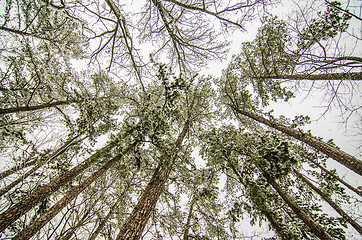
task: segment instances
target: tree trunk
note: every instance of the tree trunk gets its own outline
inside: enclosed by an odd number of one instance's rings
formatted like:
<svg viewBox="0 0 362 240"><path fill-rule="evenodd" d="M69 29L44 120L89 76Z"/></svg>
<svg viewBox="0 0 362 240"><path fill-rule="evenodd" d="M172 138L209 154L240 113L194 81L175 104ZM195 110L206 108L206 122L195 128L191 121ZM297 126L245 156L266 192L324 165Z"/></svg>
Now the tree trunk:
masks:
<svg viewBox="0 0 362 240"><path fill-rule="evenodd" d="M271 225L273 230L274 230L278 237L279 238L282 240L289 240L288 237L286 237L282 228L279 224L274 218L270 212L262 210L261 209L261 213L265 215Z"/></svg>
<svg viewBox="0 0 362 240"><path fill-rule="evenodd" d="M337 212L349 223L362 235L362 227L356 222L339 207L329 196L314 185L298 171L294 169L294 172L298 178L308 185L311 188L318 194Z"/></svg>
<svg viewBox="0 0 362 240"><path fill-rule="evenodd" d="M116 202L111 208L107 215L103 218L96 229L91 235L88 239L89 240L95 240L108 221L108 220L111 216L115 208L118 206L118 202Z"/></svg>
<svg viewBox="0 0 362 240"><path fill-rule="evenodd" d="M34 106L13 107L12 108L2 109L0 109L0 115L5 114L22 112L38 110L42 109L49 108L61 105L66 105L77 102L81 102L78 100L71 100L67 101L59 101L48 103L46 103Z"/></svg>
<svg viewBox="0 0 362 240"><path fill-rule="evenodd" d="M81 163L67 172L63 173L63 174L53 181L40 188L32 194L10 208L8 209L0 215L0 232L1 232L12 223L35 206L36 204L56 191L62 186L66 184L86 169L97 159L115 146L117 141L114 141L109 144L98 151L86 160Z"/></svg>
<svg viewBox="0 0 362 240"><path fill-rule="evenodd" d="M263 117L250 112L244 111L234 106L230 105L235 111L243 115L253 119L268 126L278 130L307 144L312 147L318 150L337 161L348 168L360 175L362 175L362 161L361 161L354 157L328 144L314 137L284 125L267 119Z"/></svg>
<svg viewBox="0 0 362 240"><path fill-rule="evenodd" d="M72 190L65 196L42 215L30 225L21 232L14 237L13 240L24 240L29 239L37 232L47 223L55 216L67 205L86 188L103 174L117 162L121 159L122 156L126 154L136 146L137 142L135 142L128 146L123 152L123 153L118 155L109 161L98 170L89 177L83 182Z"/></svg>
<svg viewBox="0 0 362 240"><path fill-rule="evenodd" d="M63 153L71 146L80 141L84 140L86 137L83 138L76 142L72 142L80 136L78 135L77 135L63 144L63 146L62 146L52 153L49 157L41 159L41 160L37 162L35 166L23 175L4 188L5 189L0 190L0 197L2 196L25 179L32 174L42 166L46 163L57 157Z"/></svg>
<svg viewBox="0 0 362 240"><path fill-rule="evenodd" d="M284 240L288 240L288 239L285 235L283 230L279 224L274 218L268 211L260 210L263 215L267 218L273 229L280 239ZM243 180L239 172L234 164L229 160L228 159L228 164L231 168L239 181L241 184L245 185ZM253 197L252 195L251 198Z"/></svg>
<svg viewBox="0 0 362 240"><path fill-rule="evenodd" d="M0 173L0 180L1 180L6 177L15 173L16 172L25 168L33 165L36 164L37 161L36 160L33 160L26 162L23 164L15 166L9 169L4 171L5 172Z"/></svg>
<svg viewBox="0 0 362 240"><path fill-rule="evenodd" d="M294 212L309 228L316 236L322 240L333 240L333 238L319 225L309 216L292 200L290 196L285 193L284 191L275 180L271 178L269 174L265 173L263 173L263 175L266 179L269 184L273 186L273 187L278 193Z"/></svg>
<svg viewBox="0 0 362 240"><path fill-rule="evenodd" d="M289 75L269 76L262 77L260 78L269 79L280 79L301 80L362 80L362 72L351 72L349 73L339 73L319 74L299 74Z"/></svg>
<svg viewBox="0 0 362 240"><path fill-rule="evenodd" d="M177 157L177 153L180 148L184 138L189 128L189 121L186 121L183 129L175 143L176 151L175 155L170 163L165 163L160 165L155 171L150 181L146 187L136 206L133 210L131 214L126 221L116 239L121 240L129 239L136 240L140 238L151 214L155 207L161 193L172 169L172 165Z"/></svg>
<svg viewBox="0 0 362 240"><path fill-rule="evenodd" d="M194 203L195 205L196 201L197 200L193 199L190 206L187 220L184 231L183 232L183 240L189 240L189 231L191 226L191 222L193 211Z"/></svg>
<svg viewBox="0 0 362 240"><path fill-rule="evenodd" d="M325 168L320 164L314 160L310 159L309 159L313 164L317 165L320 169L328 174L343 184L347 187L352 191L359 195L360 196L362 196L362 191L352 186L348 183L335 174L331 172L327 169Z"/></svg>

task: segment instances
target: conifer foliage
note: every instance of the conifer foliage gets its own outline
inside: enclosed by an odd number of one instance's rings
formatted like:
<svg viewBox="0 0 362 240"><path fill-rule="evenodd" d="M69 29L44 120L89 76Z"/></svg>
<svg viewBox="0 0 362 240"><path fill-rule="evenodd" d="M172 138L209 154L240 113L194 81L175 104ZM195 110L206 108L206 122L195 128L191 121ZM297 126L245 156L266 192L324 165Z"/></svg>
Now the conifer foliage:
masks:
<svg viewBox="0 0 362 240"><path fill-rule="evenodd" d="M291 120L284 116L275 117L265 109L273 101L287 101L305 92L304 85L309 85L308 93L325 86L327 109L338 109L345 126L356 116L360 116L361 105L354 102L354 95L360 95L361 66L362 60L353 50L349 52L342 47L344 40L360 42L349 27L362 19L353 9L337 1L295 1L287 21L271 12L274 6L280 6L279 0L217 1L146 0L129 3L112 0L7 0L0 4L0 239L256 239L359 239L362 231L357 204L361 196L361 188L338 174L342 168L348 169L351 175L359 179L362 174L362 161L335 145L302 129L308 128L310 117L300 115ZM248 24L260 20L261 26L253 40L243 41L238 52L228 52L234 35L248 32ZM226 61L227 55L234 55L220 76L203 76L197 73L211 61ZM331 160L342 165L336 169L329 169ZM250 226L257 231L249 232Z"/></svg>

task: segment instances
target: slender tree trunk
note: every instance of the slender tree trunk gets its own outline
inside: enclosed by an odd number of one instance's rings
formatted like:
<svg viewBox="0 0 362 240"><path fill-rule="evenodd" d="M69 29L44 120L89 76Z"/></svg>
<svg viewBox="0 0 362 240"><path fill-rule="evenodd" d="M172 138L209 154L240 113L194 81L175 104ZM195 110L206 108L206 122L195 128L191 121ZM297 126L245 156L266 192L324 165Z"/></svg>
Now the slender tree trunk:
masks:
<svg viewBox="0 0 362 240"><path fill-rule="evenodd" d="M119 240L123 240L127 239L132 240L138 240L141 236L151 214L155 207L161 193L172 169L172 165L177 157L177 153L180 148L184 138L189 128L189 121L186 121L183 129L175 143L176 151L175 155L170 163L165 163L159 166L155 171L150 181L146 187L136 206L127 220L116 239Z"/></svg>
<svg viewBox="0 0 362 240"><path fill-rule="evenodd" d="M288 237L286 237L282 228L279 224L274 218L270 212L263 210L261 210L261 213L264 214L270 223L272 227L272 228L280 239L283 240L289 240Z"/></svg>
<svg viewBox="0 0 362 240"><path fill-rule="evenodd" d="M109 161L98 170L89 177L83 182L72 190L65 196L59 201L55 204L47 211L31 224L13 238L13 240L24 240L29 239L37 232L47 223L55 216L67 205L86 188L120 160L122 156L126 154L136 146L137 142L135 142L128 146L123 152L123 153L118 155Z"/></svg>
<svg viewBox="0 0 362 240"><path fill-rule="evenodd" d="M16 172L25 168L33 165L36 164L37 161L36 160L33 160L26 162L23 164L15 166L9 169L4 171L5 172L0 173L0 180L1 180L6 177L15 173Z"/></svg>
<svg viewBox="0 0 362 240"><path fill-rule="evenodd" d="M58 101L41 104L34 106L28 106L16 107L8 108L4 109L0 108L0 115L5 114L22 112L38 110L55 107L57 106L64 105L68 105L72 103L79 103L83 101L84 100L67 100L65 101ZM109 97L100 97L98 98L93 98L90 100L96 100L105 99Z"/></svg>
<svg viewBox="0 0 362 240"><path fill-rule="evenodd" d="M88 239L89 240L95 240L106 224L111 216L114 210L118 205L118 202L116 202L111 208L107 215L103 218L99 224L96 229L91 235Z"/></svg>
<svg viewBox="0 0 362 240"><path fill-rule="evenodd" d="M269 76L262 77L260 78L271 79L280 79L301 80L362 80L362 72L351 72L349 73L339 73L319 74L299 74L289 75Z"/></svg>
<svg viewBox="0 0 362 240"><path fill-rule="evenodd" d="M337 212L349 223L362 235L362 227L356 222L335 203L329 196L314 185L304 176L298 171L294 169L294 172L298 178L308 185L311 188L318 194Z"/></svg>
<svg viewBox="0 0 362 240"><path fill-rule="evenodd" d="M307 144L312 147L318 150L337 161L348 168L360 175L362 175L362 161L320 140L314 137L284 125L267 119L263 117L256 114L250 112L244 111L234 106L230 105L235 111L243 115L253 119L268 126L278 130Z"/></svg>
<svg viewBox="0 0 362 240"><path fill-rule="evenodd" d="M183 234L183 240L189 240L189 231L191 226L190 223L191 225L191 221L193 214L193 210L194 204L197 202L195 201L197 200L193 199L190 206L187 220Z"/></svg>
<svg viewBox="0 0 362 240"><path fill-rule="evenodd" d="M278 193L294 212L309 228L316 236L322 240L333 240L333 238L326 232L324 228L319 225L309 216L292 200L290 196L285 193L284 191L275 180L271 178L269 174L265 173L263 173L264 176L269 184L273 186L273 187Z"/></svg>
<svg viewBox="0 0 362 240"><path fill-rule="evenodd" d="M348 183L342 179L338 176L327 169L325 168L320 164L316 161L311 159L309 159L313 164L317 165L320 169L328 174L332 177L334 178L343 184L352 191L359 195L360 196L362 196L362 191L352 186Z"/></svg>
<svg viewBox="0 0 362 240"><path fill-rule="evenodd" d="M64 173L55 180L40 188L35 192L10 208L8 209L0 215L0 232L1 232L12 223L35 206L39 202L50 195L58 190L62 186L66 184L90 166L91 166L92 162L96 160L101 156L106 153L110 150L116 145L117 141L114 141L109 144L98 151L86 160L81 163L67 172Z"/></svg>
<svg viewBox="0 0 362 240"><path fill-rule="evenodd" d="M273 229L280 239L285 240L289 240L285 235L283 230L281 226L279 224L274 218L270 212L264 210L260 210L263 215L267 218ZM228 159L228 164L231 168L239 181L241 184L245 185L243 180L239 172L234 164L229 160ZM260 204L259 201L258 203ZM255 202L257 202L256 200Z"/></svg>
<svg viewBox="0 0 362 240"><path fill-rule="evenodd" d="M13 107L12 108L2 109L0 109L0 115L5 114L22 112L38 110L42 109L49 108L61 105L68 105L72 103L79 102L81 101L77 100L69 100L67 101L59 101L48 103L46 103L34 106Z"/></svg>
<svg viewBox="0 0 362 240"><path fill-rule="evenodd" d="M76 225L70 229L67 230L65 235L62 237L57 239L63 240L67 240L71 239L71 238L77 229L82 225L84 225L84 223L89 215L91 208L88 208L86 212L83 214L82 218L78 221ZM49 239L51 239L50 236Z"/></svg>
<svg viewBox="0 0 362 240"><path fill-rule="evenodd" d="M28 171L23 175L4 188L5 189L0 190L0 197L2 196L25 179L32 174L42 166L46 163L59 156L63 153L71 146L80 141L84 140L86 137L83 138L76 142L72 142L80 136L78 135L77 135L63 144L62 146L52 153L49 157L45 158L42 159L37 162L33 168Z"/></svg>
<svg viewBox="0 0 362 240"><path fill-rule="evenodd" d="M116 207L120 205L120 204L117 200L112 206L110 210L106 216L102 219L96 229L91 235L88 239L89 240L95 240L106 224L116 208ZM130 187L133 183L133 180L135 175L133 175L132 178L126 180L126 186L120 195L119 198L123 198L121 197L128 191Z"/></svg>

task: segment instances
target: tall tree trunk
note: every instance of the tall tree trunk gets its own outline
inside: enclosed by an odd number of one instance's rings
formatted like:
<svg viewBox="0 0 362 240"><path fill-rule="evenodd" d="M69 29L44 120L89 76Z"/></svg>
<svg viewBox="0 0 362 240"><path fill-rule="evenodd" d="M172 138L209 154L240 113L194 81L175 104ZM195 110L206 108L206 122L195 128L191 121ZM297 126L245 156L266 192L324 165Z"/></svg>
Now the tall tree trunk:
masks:
<svg viewBox="0 0 362 240"><path fill-rule="evenodd" d="M28 106L16 107L8 108L4 109L0 108L0 115L12 113L24 112L31 111L39 110L43 109L50 108L62 105L68 105L72 103L79 103L83 101L84 100L67 100L63 101L58 101L41 104L33 106ZM105 99L109 97L100 97L98 98L91 98L91 100L96 100L96 99L100 100L101 99Z"/></svg>
<svg viewBox="0 0 362 240"><path fill-rule="evenodd" d="M183 240L189 240L189 232L191 225L190 226L191 222L191 221L193 214L193 209L195 202L196 204L196 199L194 199L196 198L192 199L191 204L189 210L187 221L183 232Z"/></svg>
<svg viewBox="0 0 362 240"><path fill-rule="evenodd" d="M289 240L289 238L287 236L286 237L282 228L279 224L274 218L273 216L269 211L261 210L261 213L265 215L268 220L272 227L272 228L280 239L283 240Z"/></svg>
<svg viewBox="0 0 362 240"><path fill-rule="evenodd" d="M81 102L78 100L69 100L67 101L59 101L48 103L46 103L34 106L13 107L12 108L2 109L0 109L0 115L5 114L22 112L31 111L49 108L61 105L68 105L72 103Z"/></svg>
<svg viewBox="0 0 362 240"><path fill-rule="evenodd" d="M36 164L37 161L35 160L30 160L32 161L28 161L20 165L15 166L11 168L0 173L0 180L1 180L6 177L13 174L18 171L33 165Z"/></svg>
<svg viewBox="0 0 362 240"><path fill-rule="evenodd" d="M290 196L285 193L284 191L274 179L270 177L270 175L266 173L263 173L263 175L269 184L273 186L273 187L278 193L294 212L309 228L316 236L322 240L333 240L333 238L319 225L308 215L292 200Z"/></svg>
<svg viewBox="0 0 362 240"><path fill-rule="evenodd" d="M235 111L243 115L253 119L268 126L278 130L307 144L312 147L318 150L337 161L348 168L360 175L362 175L362 161L320 140L314 137L284 125L267 119L263 117L253 113L242 110L234 106L230 105Z"/></svg>
<svg viewBox="0 0 362 240"><path fill-rule="evenodd" d="M284 233L283 229L282 228L279 224L274 218L270 212L263 210L258 209L261 211L261 212L268 220L273 229L280 239L284 240L288 240L288 239ZM234 164L229 160L227 160L228 164L231 168L239 181L241 184L245 185L245 184L242 177ZM255 202L257 202L256 200Z"/></svg>
<svg viewBox="0 0 362 240"><path fill-rule="evenodd" d="M95 240L106 224L116 208L116 207L120 205L120 204L117 200L112 206L110 209L110 210L106 216L102 219L94 232L89 236L88 240ZM134 174L132 177L133 178L127 179L126 184L122 192L118 198L122 198L127 191L128 191L130 187L133 183L133 180L135 176Z"/></svg>
<svg viewBox="0 0 362 240"><path fill-rule="evenodd" d="M304 176L298 171L294 169L294 173L296 174L297 178L301 180L305 183L324 199L333 209L337 212L349 223L362 235L362 227L356 222L346 213L325 193L317 187L314 185Z"/></svg>
<svg viewBox="0 0 362 240"><path fill-rule="evenodd" d="M175 143L176 151L175 155L172 159L171 162L162 164L156 169L150 181L146 187L136 206L133 210L131 214L122 228L116 239L119 240L129 239L136 240L140 238L147 223L151 214L155 207L161 193L172 169L172 165L177 157L177 153L180 148L184 138L189 128L189 121L186 121L183 129Z"/></svg>
<svg viewBox="0 0 362 240"><path fill-rule="evenodd" d="M135 142L128 146L123 152L123 153L118 155L109 161L98 170L89 177L83 182L72 190L65 196L42 215L36 220L13 238L15 240L24 240L29 239L37 232L47 223L55 216L67 205L86 188L120 160L122 156L126 154L136 146L137 142Z"/></svg>
<svg viewBox="0 0 362 240"><path fill-rule="evenodd" d="M18 178L10 184L0 191L0 197L2 196L25 179L32 174L42 166L46 163L59 156L63 153L71 146L75 144L80 141L84 140L87 137L84 137L78 141L77 142L73 142L73 141L80 136L78 135L67 141L59 148L55 151L48 157L41 159L36 163L34 167L25 173L25 174Z"/></svg>
<svg viewBox="0 0 362 240"><path fill-rule="evenodd" d="M362 191L352 186L348 183L342 179L337 175L333 173L327 169L325 168L320 164L316 161L311 159L308 160L312 162L312 163L316 165L323 171L343 184L352 191L359 195L360 196L362 196Z"/></svg>
<svg viewBox="0 0 362 240"><path fill-rule="evenodd" d="M289 75L269 76L262 77L260 78L271 79L280 79L301 80L362 80L362 72L351 72L349 73L339 73L319 74L297 74Z"/></svg>
<svg viewBox="0 0 362 240"><path fill-rule="evenodd" d="M116 202L111 208L107 215L102 219L96 229L91 235L88 239L89 240L95 240L106 224L111 216L114 210L118 205L118 202Z"/></svg>
<svg viewBox="0 0 362 240"><path fill-rule="evenodd" d="M58 190L62 186L66 184L90 166L91 166L92 162L96 160L108 151L112 149L116 145L117 141L114 141L109 144L98 151L86 160L80 164L68 171L64 173L56 179L51 182L40 188L32 194L10 208L8 209L0 215L0 232L1 232L12 223L35 206L39 202L50 195Z"/></svg>

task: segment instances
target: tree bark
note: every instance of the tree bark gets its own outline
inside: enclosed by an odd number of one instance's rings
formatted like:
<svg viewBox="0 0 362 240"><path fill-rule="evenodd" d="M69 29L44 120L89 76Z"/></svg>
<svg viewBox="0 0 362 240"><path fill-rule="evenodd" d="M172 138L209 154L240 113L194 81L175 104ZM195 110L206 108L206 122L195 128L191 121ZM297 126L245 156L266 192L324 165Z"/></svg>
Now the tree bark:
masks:
<svg viewBox="0 0 362 240"><path fill-rule="evenodd" d="M265 173L263 173L263 175L269 184L273 186L273 187L278 193L294 212L309 228L316 236L322 240L333 240L333 238L319 225L309 216L292 200L290 196L285 193L284 191L275 180L271 178L269 174Z"/></svg>
<svg viewBox="0 0 362 240"><path fill-rule="evenodd" d="M2 196L25 179L32 174L42 166L46 163L62 154L63 153L71 146L75 144L77 142L73 142L75 139L79 137L79 134L71 139L65 142L62 146L52 153L49 157L41 159L41 160L36 163L34 167L25 173L25 174L18 178L10 184L0 191L0 197ZM78 141L83 141L86 137L83 138Z"/></svg>
<svg viewBox="0 0 362 240"><path fill-rule="evenodd" d="M40 188L32 194L10 208L8 209L0 215L0 232L1 232L12 223L35 206L36 204L56 191L62 186L66 184L86 169L97 159L115 146L116 141L111 143L99 150L89 158L67 172L63 173L63 174L53 181Z"/></svg>
<svg viewBox="0 0 362 240"><path fill-rule="evenodd" d="M81 102L78 100L70 100L66 101L59 101L48 103L38 105L34 106L13 107L12 108L2 109L0 109L0 115L5 114L22 112L38 110L42 109L49 108L61 105L66 105L77 102Z"/></svg>
<svg viewBox="0 0 362 240"><path fill-rule="evenodd" d="M126 154L136 146L137 142L135 142L128 146L123 152L123 153L118 155L109 161L98 170L89 177L86 180L76 187L54 205L40 217L13 238L13 240L25 240L29 239L37 232L47 223L55 216L68 204L86 188L103 174L117 162L121 159L122 156Z"/></svg>
<svg viewBox="0 0 362 240"><path fill-rule="evenodd" d="M324 199L333 209L337 212L349 223L362 235L362 227L356 222L346 213L325 193L317 187L314 185L304 176L298 171L294 169L294 173L296 174L297 178L301 180L305 183Z"/></svg>
<svg viewBox="0 0 362 240"><path fill-rule="evenodd" d="M177 153L179 150L187 132L189 128L189 121L186 121L183 129L175 143L176 151L175 155L170 163L164 163L159 166L155 171L150 181L146 187L136 206L133 210L131 214L126 221L116 239L119 240L136 240L140 238L147 223L155 207L161 193L172 169L172 165L177 157Z"/></svg>
<svg viewBox="0 0 362 240"><path fill-rule="evenodd" d="M253 113L242 110L234 106L228 105L232 108L237 112L241 114L282 132L303 142L329 156L348 168L353 171L362 176L362 161L324 142L314 137L279 123L267 119L263 117Z"/></svg>
<svg viewBox="0 0 362 240"><path fill-rule="evenodd" d="M301 80L362 80L362 72L351 72L347 73L339 73L319 74L297 74L289 75L269 76L264 76L260 78L269 79L280 79Z"/></svg>
<svg viewBox="0 0 362 240"><path fill-rule="evenodd" d="M352 186L348 183L342 179L337 175L333 173L327 169L322 166L322 165L315 161L311 159L309 159L313 164L317 165L320 169L328 174L343 184L352 191L359 195L360 196L362 196L362 191Z"/></svg>
<svg viewBox="0 0 362 240"><path fill-rule="evenodd" d="M30 160L32 161L28 161L23 164L15 166L9 169L4 171L1 173L0 174L0 180L1 180L6 177L15 173L16 172L25 168L33 165L36 164L37 161L35 160Z"/></svg>

